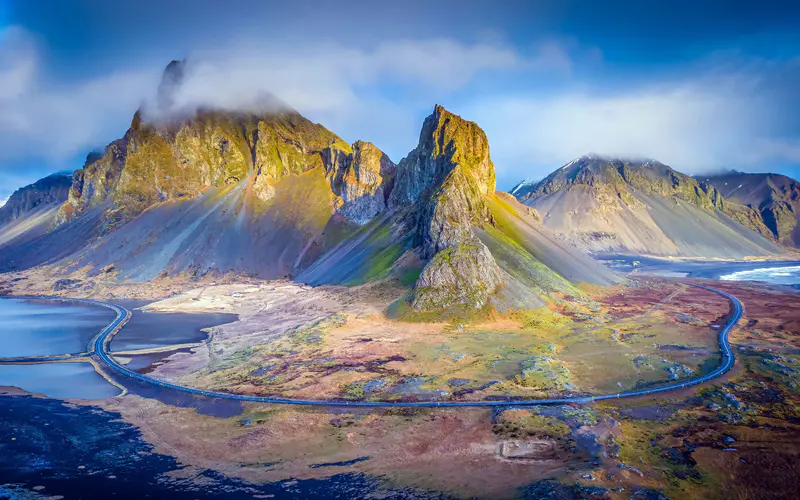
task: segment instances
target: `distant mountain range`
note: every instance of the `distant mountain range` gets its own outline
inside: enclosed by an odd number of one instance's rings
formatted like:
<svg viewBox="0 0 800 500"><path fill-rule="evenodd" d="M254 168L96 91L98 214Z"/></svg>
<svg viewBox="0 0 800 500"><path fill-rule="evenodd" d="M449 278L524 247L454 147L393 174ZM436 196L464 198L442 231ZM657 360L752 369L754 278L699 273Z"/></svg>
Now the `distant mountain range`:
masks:
<svg viewBox="0 0 800 500"><path fill-rule="evenodd" d="M211 109L170 115L171 95L181 86L183 63L170 63L160 88L158 120L138 111L124 137L109 144L101 154L89 154L84 166L53 190L35 185L24 188L16 200L6 212L15 214L0 226L0 271L18 270L49 263L66 272L113 273L121 280L144 281L167 274L235 273L266 278L288 277L312 284L359 284L388 278L409 287L406 305L417 310L474 310L490 305L501 310L544 306L543 297L553 293L580 294L574 283L612 284L619 278L575 246L543 226L536 212L495 189L495 173L486 136L479 126L437 106L423 124L418 145L396 165L377 146L360 140L350 145L333 133L273 99L264 111L245 113Z"/></svg>
<svg viewBox="0 0 800 500"><path fill-rule="evenodd" d="M53 225L55 216L61 206L66 199L72 182L72 174L56 173L39 180L34 183L16 190L0 209L0 249L6 243L13 240L18 246L24 241L38 238L47 232Z"/></svg>
<svg viewBox="0 0 800 500"><path fill-rule="evenodd" d="M521 202L539 211L545 227L583 244L592 251L704 258L737 258L779 255L786 251L777 242L776 234L758 207L746 205L720 188L719 183L696 179L676 171L660 162L649 160L626 160L589 155L571 161L539 182L523 182L511 191Z"/></svg>

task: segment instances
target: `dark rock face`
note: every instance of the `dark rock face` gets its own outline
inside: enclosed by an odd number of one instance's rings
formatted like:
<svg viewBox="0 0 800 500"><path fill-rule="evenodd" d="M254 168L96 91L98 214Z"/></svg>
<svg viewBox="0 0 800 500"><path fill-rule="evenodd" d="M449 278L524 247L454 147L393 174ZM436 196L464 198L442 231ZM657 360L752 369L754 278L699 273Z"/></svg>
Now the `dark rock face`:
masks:
<svg viewBox="0 0 800 500"><path fill-rule="evenodd" d="M419 310L443 309L458 306L468 309L479 309L484 306L491 295L502 282L502 274L494 258L486 246L473 236L473 237L457 243L437 253L423 270L417 282L412 306Z"/></svg>
<svg viewBox="0 0 800 500"><path fill-rule="evenodd" d="M58 219L58 225L69 221L72 217L94 207L102 205L109 196L120 177L126 159L128 146L128 134L126 136L109 144L102 154L89 154L82 169L76 170L73 174L68 198L59 210Z"/></svg>
<svg viewBox="0 0 800 500"><path fill-rule="evenodd" d="M420 215L417 231L422 258L431 259L424 269L416 285L413 307L417 309L436 309L459 305L472 309L482 307L502 282L501 272L489 250L473 233L472 228L490 222L489 210L484 197L495 192L495 168L490 159L488 141L484 132L475 124L436 106L433 113L424 121L419 144L398 166L396 183L390 198L390 207L416 202Z"/></svg>
<svg viewBox="0 0 800 500"><path fill-rule="evenodd" d="M73 289L77 288L82 284L82 280L76 279L60 279L55 282L53 287L54 291L60 291Z"/></svg>
<svg viewBox="0 0 800 500"><path fill-rule="evenodd" d="M157 96L157 104L160 110L167 112L172 108L174 104L175 94L178 90L183 82L185 74L186 64L185 60L178 61L173 59L167 66L162 77L162 80L159 86Z"/></svg>
<svg viewBox="0 0 800 500"><path fill-rule="evenodd" d="M784 244L800 248L800 182L786 176L775 174L751 174L732 171L727 173L708 176L697 176L698 180L711 184L729 200L757 213L761 218L771 237Z"/></svg>
<svg viewBox="0 0 800 500"><path fill-rule="evenodd" d="M329 176L333 193L338 196L336 210L349 220L362 226L387 209L387 201L394 185L395 165L384 153L370 142L358 141L352 145L352 153L347 156L333 152L329 172Z"/></svg>
<svg viewBox="0 0 800 500"><path fill-rule="evenodd" d="M58 173L41 179L32 184L19 189L12 194L4 206L0 208L0 225L26 216L30 212L41 207L50 206L63 203L67 198L69 189L72 181L70 175Z"/></svg>
<svg viewBox="0 0 800 500"><path fill-rule="evenodd" d="M479 226L490 221L490 215L484 198L484 194L475 180L461 168L455 168L446 178L439 189L435 191L423 208L423 215L420 229L423 256L429 258L440 251L471 239L472 235L471 226L475 225Z"/></svg>

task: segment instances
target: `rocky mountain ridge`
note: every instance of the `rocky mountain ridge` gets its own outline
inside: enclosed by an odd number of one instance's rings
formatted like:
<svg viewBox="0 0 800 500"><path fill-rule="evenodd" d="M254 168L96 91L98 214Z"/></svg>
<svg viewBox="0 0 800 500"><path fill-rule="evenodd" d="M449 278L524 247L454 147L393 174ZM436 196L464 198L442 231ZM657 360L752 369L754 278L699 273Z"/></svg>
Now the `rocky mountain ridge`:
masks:
<svg viewBox="0 0 800 500"><path fill-rule="evenodd" d="M656 255L719 256L741 257L777 253L780 249L766 240L775 240L756 209L727 201L712 184L698 181L655 160L626 160L587 155L571 161L539 182L518 185L513 191L518 200L543 212L544 224L582 240L594 251L629 251ZM719 246L733 249L726 252L705 251L713 246L711 239L701 245L694 245L691 233L693 223L708 236L714 234ZM674 216L680 211L687 217L685 231ZM740 228L747 228L759 237L747 234L741 239Z"/></svg>
<svg viewBox="0 0 800 500"><path fill-rule="evenodd" d="M431 261L420 274L412 304L421 309L449 306L454 299L464 306L481 308L502 282L499 269L485 245L476 237L471 228L491 221L484 197L495 194L495 174L485 133L475 123L467 121L437 105L423 124L418 145L397 166L373 144L360 140L350 145L320 125L312 123L285 105L261 114L204 110L172 120L148 123L138 111L124 137L110 144L101 157L89 157L84 168L76 172L69 197L58 215L62 224L90 209L101 207L106 231L128 222L157 204L194 197L211 187L217 188L247 182L247 191L266 204L276 195L276 185L282 178L320 169L330 186L334 211L352 223L363 226L387 211L407 212L423 259ZM180 89L185 65L175 61L168 66L158 93L161 110L172 107L172 95Z"/></svg>
<svg viewBox="0 0 800 500"><path fill-rule="evenodd" d="M159 88L156 113L140 110L135 114L130 127L124 136L108 145L102 155L90 155L82 169L76 170L68 201L59 213L59 221L63 223L87 210L104 206L104 221L112 228L128 221L158 203L195 197L210 187L222 187L248 180L250 191L264 203L274 197L274 184L285 176L301 174L315 168L323 168L336 198L337 210L353 222L364 223L385 208L395 166L389 158L372 144L360 141L350 145L321 125L313 123L285 104L273 98L263 111L254 112L202 109L191 112L172 110L175 94L180 90L184 75L185 62L173 61L167 66ZM156 118L148 119L147 114L155 114Z"/></svg>
<svg viewBox="0 0 800 500"><path fill-rule="evenodd" d="M23 217L31 211L56 204L61 205L67 198L72 179L71 174L67 173L56 173L43 178L31 184L18 189L14 192L0 209L0 225Z"/></svg>
<svg viewBox="0 0 800 500"><path fill-rule="evenodd" d="M714 175L696 176L696 178L712 185L727 199L736 203L752 209L758 212L764 224L776 240L784 244L800 248L800 182L783 175L767 173L745 173L732 171Z"/></svg>
<svg viewBox="0 0 800 500"><path fill-rule="evenodd" d="M394 207L410 202L421 203L417 234L423 258L431 260L424 268L417 282L413 303L415 308L428 309L448 307L456 303L462 306L481 308L503 281L497 264L486 246L477 238L472 229L492 222L485 196L494 195L495 187L494 166L490 158L488 141L484 132L473 122L469 122L437 105L423 125L418 146L399 163L396 185L390 199Z"/></svg>

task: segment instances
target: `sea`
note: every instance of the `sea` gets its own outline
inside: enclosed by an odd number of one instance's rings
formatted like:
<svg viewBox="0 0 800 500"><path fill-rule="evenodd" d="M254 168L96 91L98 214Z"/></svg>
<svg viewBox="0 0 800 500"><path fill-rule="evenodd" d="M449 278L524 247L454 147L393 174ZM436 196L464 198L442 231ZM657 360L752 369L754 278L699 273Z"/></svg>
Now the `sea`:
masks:
<svg viewBox="0 0 800 500"><path fill-rule="evenodd" d="M758 281L776 284L800 286L800 266L796 265L794 266L777 266L737 271L727 274L721 275L719 279L725 281Z"/></svg>
<svg viewBox="0 0 800 500"><path fill-rule="evenodd" d="M726 281L756 281L782 285L788 285L800 288L800 261L766 261L762 262L744 261L719 261L673 260L660 258L633 256L624 256L613 254L598 254L594 257L614 271L634 275L638 274L660 276L676 278L692 278L715 279Z"/></svg>

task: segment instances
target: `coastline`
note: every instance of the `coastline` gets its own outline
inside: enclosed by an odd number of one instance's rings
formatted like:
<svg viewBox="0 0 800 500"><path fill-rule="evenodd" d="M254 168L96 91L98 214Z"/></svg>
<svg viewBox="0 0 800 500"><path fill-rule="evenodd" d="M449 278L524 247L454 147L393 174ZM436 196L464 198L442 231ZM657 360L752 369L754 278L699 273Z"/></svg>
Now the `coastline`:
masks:
<svg viewBox="0 0 800 500"><path fill-rule="evenodd" d="M800 260L741 260L737 261L686 259L675 259L647 256L642 256L611 254L597 254L592 257L607 265L613 270L623 273L644 274L660 276L711 279L719 280L721 276L729 275L734 273L759 269L795 267L800 265ZM636 261L638 265L633 266Z"/></svg>

